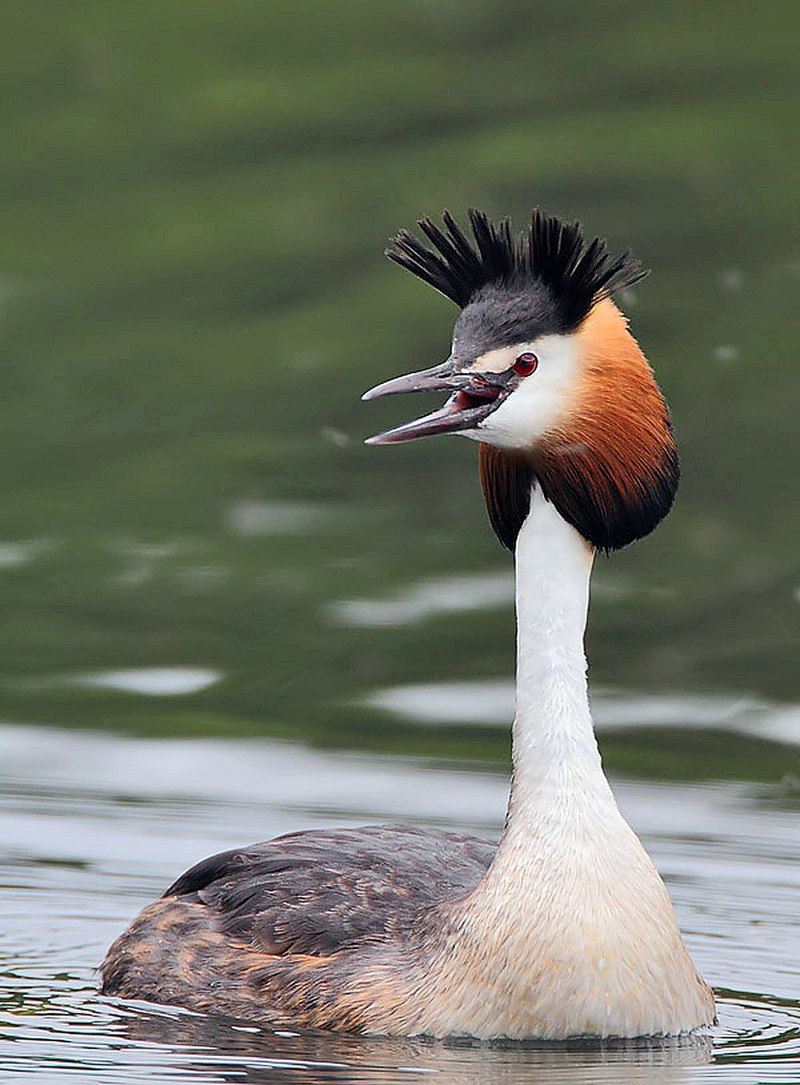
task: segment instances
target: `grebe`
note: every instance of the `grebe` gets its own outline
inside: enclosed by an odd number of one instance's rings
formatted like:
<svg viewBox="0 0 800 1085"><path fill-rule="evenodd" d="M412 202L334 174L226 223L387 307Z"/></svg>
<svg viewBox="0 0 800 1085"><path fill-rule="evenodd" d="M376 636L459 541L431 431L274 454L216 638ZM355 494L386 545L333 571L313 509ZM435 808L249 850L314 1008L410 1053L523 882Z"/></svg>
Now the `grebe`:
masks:
<svg viewBox="0 0 800 1085"><path fill-rule="evenodd" d="M105 993L232 1015L276 1026L299 1026L377 1034L559 1039L680 1034L714 1022L714 999L685 949L665 886L634 832L623 819L603 771L589 711L583 641L594 552L617 549L649 533L668 512L678 483L678 465L668 412L645 358L610 296L645 275L628 253L613 259L599 238L586 245L579 228L535 211L528 231L514 239L508 219L496 224L473 209L470 239L446 212L443 228L426 218L418 224L428 243L403 230L386 254L460 306L449 359L435 368L386 381L363 396L446 389L444 408L370 439L367 444L387 444L442 433L459 433L479 442L480 474L491 525L515 558L518 637L512 780L506 823L499 846L461 834L395 825L296 833L208 858L185 873L114 942L102 966Z"/></svg>

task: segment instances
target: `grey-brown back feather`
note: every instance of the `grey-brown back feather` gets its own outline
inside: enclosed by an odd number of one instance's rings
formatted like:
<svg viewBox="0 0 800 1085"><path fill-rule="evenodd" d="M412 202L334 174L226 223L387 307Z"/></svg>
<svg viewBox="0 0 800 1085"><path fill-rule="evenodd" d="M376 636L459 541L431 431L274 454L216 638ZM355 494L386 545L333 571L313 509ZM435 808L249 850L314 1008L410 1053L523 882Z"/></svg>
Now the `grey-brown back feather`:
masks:
<svg viewBox="0 0 800 1085"><path fill-rule="evenodd" d="M457 833L404 826L383 825L358 828L299 832L207 858L182 875L163 895L206 904L221 933L264 952L280 955L298 953L324 956L360 942L404 933L419 915L444 900L463 898L476 886L492 860L497 846L489 841Z"/></svg>

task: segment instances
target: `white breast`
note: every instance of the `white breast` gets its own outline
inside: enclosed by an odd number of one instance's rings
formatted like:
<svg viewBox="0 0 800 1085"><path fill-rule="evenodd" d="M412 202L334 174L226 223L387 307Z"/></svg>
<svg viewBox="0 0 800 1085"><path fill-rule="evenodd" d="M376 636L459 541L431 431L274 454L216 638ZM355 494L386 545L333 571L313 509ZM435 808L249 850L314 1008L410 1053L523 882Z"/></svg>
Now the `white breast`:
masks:
<svg viewBox="0 0 800 1085"><path fill-rule="evenodd" d="M685 950L665 886L641 844L620 813L602 768L589 712L583 645L592 554L585 542L536 489L517 546L518 659L513 782L506 829L497 856L484 879L468 899L444 908L445 937L431 968L425 999L429 1030L438 1034L465 1033L481 1037L636 1036L685 1032L714 1021L713 999Z"/></svg>

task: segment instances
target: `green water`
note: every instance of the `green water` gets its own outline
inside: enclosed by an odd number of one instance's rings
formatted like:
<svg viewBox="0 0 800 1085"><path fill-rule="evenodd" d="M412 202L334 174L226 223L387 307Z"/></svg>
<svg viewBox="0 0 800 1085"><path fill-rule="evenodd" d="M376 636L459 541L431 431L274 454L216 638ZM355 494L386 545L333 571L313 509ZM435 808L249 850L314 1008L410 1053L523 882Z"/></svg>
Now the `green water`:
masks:
<svg viewBox="0 0 800 1085"><path fill-rule="evenodd" d="M387 236L423 213L476 206L523 221L534 204L582 221L617 247L630 246L654 272L625 304L673 409L685 479L674 513L652 538L598 566L589 642L594 685L652 698L677 692L779 705L800 702L796 659L800 590L797 550L800 370L795 359L800 256L797 232L796 4L489 3L229 2L31 4L5 0L0 37L5 85L0 101L2 432L0 715L9 719L140 731L288 736L332 745L495 759L507 755L503 727L418 724L357 703L379 689L406 684L504 679L512 669L513 627L510 605L440 611L407 624L347 625L335 618L343 599L391 600L442 576L503 573L509 564L487 527L476 478L474 446L451 438L384 450L363 448L362 438L406 416L398 401L361 405L359 392L380 379L441 360L448 348L453 308L380 256ZM674 777L729 776L773 780L800 774L800 754L771 737L682 728L679 720L664 731L618 728L604 745L612 769ZM80 684L86 674L149 667L209 668L221 680L195 693L156 696Z"/></svg>
<svg viewBox="0 0 800 1085"><path fill-rule="evenodd" d="M792 1082L798 1078L797 854L800 765L797 354L798 5L791 3L475 0L226 1L6 0L0 11L0 428L0 607L0 879L0 1064L9 1080L196 1081L398 1081L434 1071L441 1081ZM202 855L300 827L397 819L497 835L505 812L513 643L509 561L486 525L472 444L451 437L387 449L361 443L421 404L358 401L370 384L444 359L455 309L381 257L387 237L422 214L477 206L523 223L536 203L636 252L654 274L623 302L672 407L685 473L677 507L653 537L596 566L588 646L601 746L623 809L664 875L692 955L719 995L720 1023L708 1042L639 1052L505 1051L244 1031L235 1024L109 1003L98 996L96 965L136 911Z"/></svg>

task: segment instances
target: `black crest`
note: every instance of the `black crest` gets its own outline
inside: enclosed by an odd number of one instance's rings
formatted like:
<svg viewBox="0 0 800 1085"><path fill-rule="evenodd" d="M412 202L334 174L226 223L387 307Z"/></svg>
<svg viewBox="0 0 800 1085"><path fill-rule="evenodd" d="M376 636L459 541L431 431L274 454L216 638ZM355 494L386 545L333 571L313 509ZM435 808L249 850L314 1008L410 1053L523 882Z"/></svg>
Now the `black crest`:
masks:
<svg viewBox="0 0 800 1085"><path fill-rule="evenodd" d="M469 216L473 239L469 238L447 210L443 214L443 229L428 217L421 219L417 225L430 243L429 247L408 231L401 230L385 252L389 258L407 269L463 308L489 285L520 291L534 285L543 285L549 290L565 328L576 328L598 301L638 281L648 273L627 251L613 258L602 239L596 238L586 244L579 223L564 223L535 209L530 227L515 238L508 217L495 224L481 211L470 209Z"/></svg>

